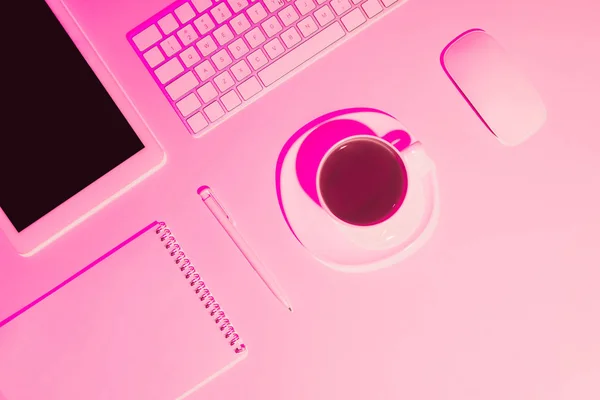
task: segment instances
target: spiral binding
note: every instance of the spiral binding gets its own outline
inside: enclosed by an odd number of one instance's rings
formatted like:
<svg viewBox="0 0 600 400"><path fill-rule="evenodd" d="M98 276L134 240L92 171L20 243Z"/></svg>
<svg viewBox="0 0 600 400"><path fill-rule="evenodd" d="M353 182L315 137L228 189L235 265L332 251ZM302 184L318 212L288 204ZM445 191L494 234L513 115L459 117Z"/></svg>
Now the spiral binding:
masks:
<svg viewBox="0 0 600 400"><path fill-rule="evenodd" d="M246 346L242 343L240 338L231 324L225 313L217 302L189 259L185 255L181 248L164 222L159 222L155 232L159 237L164 246L169 252L170 256L174 258L175 263L188 281L190 286L194 289L200 300L209 311L210 316L214 318L214 322L218 325L220 330L229 341L230 346L235 346L235 353L241 353L246 351Z"/></svg>

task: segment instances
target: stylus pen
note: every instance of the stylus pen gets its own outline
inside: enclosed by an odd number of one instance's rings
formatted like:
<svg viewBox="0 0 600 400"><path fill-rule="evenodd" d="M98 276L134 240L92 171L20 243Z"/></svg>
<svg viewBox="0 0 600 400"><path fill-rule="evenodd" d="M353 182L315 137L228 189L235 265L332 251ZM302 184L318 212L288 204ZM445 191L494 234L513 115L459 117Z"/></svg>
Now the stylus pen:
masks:
<svg viewBox="0 0 600 400"><path fill-rule="evenodd" d="M255 271L278 300L290 311L292 311L292 307L290 302L285 295L282 289L271 272L264 266L258 257L244 239L235 226L231 218L215 197L210 188L203 186L197 191L207 207L226 232Z"/></svg>

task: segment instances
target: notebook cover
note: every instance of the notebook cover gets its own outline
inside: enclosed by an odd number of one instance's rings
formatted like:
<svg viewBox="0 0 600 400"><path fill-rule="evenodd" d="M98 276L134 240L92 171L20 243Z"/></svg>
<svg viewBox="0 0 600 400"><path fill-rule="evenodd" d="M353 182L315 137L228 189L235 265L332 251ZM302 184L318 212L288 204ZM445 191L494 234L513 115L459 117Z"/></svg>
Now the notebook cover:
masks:
<svg viewBox="0 0 600 400"><path fill-rule="evenodd" d="M0 390L7 400L134 399L174 399L186 397L214 377L245 357L248 352L207 285L190 267L201 269L201 265L189 264L168 228L161 223L154 223L121 248L0 328Z"/></svg>

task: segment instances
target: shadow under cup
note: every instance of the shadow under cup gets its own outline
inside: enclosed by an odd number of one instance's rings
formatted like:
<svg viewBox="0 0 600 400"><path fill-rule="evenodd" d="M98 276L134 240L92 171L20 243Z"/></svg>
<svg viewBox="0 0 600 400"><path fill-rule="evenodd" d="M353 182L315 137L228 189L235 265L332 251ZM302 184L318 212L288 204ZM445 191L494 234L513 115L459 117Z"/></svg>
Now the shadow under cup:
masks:
<svg viewBox="0 0 600 400"><path fill-rule="evenodd" d="M324 206L338 219L348 224L360 226L368 226L377 224L386 220L396 213L404 200L408 185L406 168L398 153L391 144L381 139L365 137L358 137L346 140L336 146L331 150L322 163L318 177L318 190Z"/></svg>

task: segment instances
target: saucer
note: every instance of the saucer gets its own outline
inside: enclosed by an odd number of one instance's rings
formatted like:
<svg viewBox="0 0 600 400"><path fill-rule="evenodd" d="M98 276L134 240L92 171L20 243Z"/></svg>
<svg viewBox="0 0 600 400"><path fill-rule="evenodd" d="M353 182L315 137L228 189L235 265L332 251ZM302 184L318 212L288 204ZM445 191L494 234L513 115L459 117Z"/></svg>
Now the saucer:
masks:
<svg viewBox="0 0 600 400"><path fill-rule="evenodd" d="M296 162L299 149L306 138L318 127L325 123L339 119L348 119L358 121L372 129L377 136L382 137L388 132L406 129L398 120L378 110L364 109L353 109L329 114L314 121L313 126L307 125L288 142L286 153L281 155L277 179L278 195L283 216L292 232L300 243L321 263L333 269L345 272L365 272L375 270L396 264L412 254L424 245L435 229L439 213L439 197L435 165L431 161L431 169L421 177L409 176L409 186L405 200L398 213L403 213L407 218L397 218L399 225L394 227L395 235L403 235L393 241L394 245L375 248L368 248L361 244L362 240L356 240L356 235L350 235L346 227L329 216L327 212L308 195L298 180L296 169ZM365 238L370 234L365 229ZM410 142L416 142L411 135Z"/></svg>

